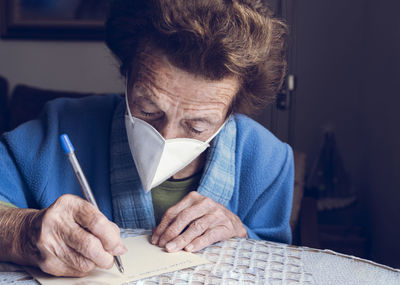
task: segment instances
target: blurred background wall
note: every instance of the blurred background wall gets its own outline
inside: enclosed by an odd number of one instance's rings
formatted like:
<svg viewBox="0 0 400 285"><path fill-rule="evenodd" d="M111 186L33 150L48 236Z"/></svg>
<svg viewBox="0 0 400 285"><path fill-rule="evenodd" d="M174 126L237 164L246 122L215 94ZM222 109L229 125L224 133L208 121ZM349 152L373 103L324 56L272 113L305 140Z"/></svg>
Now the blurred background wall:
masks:
<svg viewBox="0 0 400 285"><path fill-rule="evenodd" d="M8 79L11 91L16 84L24 83L33 86L58 90L89 92L99 92L103 93L112 92L121 92L123 89L123 82L121 82L116 63L104 44L100 42L39 41L25 40L0 40L0 75Z"/></svg>

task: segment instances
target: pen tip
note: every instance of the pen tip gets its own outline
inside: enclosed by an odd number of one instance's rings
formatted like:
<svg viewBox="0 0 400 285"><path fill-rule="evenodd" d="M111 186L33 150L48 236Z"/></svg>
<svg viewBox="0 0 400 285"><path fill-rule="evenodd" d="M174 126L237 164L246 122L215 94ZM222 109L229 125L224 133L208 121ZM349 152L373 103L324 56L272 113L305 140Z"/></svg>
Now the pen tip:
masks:
<svg viewBox="0 0 400 285"><path fill-rule="evenodd" d="M119 256L114 256L114 262L120 273L124 273L124 268L122 264L122 262Z"/></svg>

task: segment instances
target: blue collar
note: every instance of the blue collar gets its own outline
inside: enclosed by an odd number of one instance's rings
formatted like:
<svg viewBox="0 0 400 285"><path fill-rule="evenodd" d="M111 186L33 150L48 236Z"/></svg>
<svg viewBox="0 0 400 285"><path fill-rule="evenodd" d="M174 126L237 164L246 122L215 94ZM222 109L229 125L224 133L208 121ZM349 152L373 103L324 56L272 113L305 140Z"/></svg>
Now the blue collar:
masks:
<svg viewBox="0 0 400 285"><path fill-rule="evenodd" d="M113 220L122 228L137 228L150 229L156 227L154 215L151 192L146 193L143 189L130 150L125 128L125 115L126 105L123 99L114 112L112 124L110 140L110 174L111 192L113 211ZM233 115L225 125L218 135L214 138L208 151L206 163L199 187L197 191L201 194L208 197L221 204L227 206L233 194L235 178L235 159L236 137L236 123Z"/></svg>

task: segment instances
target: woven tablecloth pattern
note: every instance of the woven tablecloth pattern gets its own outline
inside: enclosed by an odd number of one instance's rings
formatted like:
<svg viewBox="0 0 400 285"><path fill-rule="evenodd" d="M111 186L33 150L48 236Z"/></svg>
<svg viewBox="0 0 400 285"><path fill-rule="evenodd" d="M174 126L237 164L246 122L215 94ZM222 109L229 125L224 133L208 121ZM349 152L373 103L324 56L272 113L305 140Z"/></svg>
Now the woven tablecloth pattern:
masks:
<svg viewBox="0 0 400 285"><path fill-rule="evenodd" d="M203 256L212 263L156 276L124 284L144 284L148 285L165 284L264 284L377 284L400 284L400 270L383 268L376 266L372 263L366 265L354 263L354 259L348 258L339 254L327 254L323 251L316 250L300 247L295 247L278 243L235 238L212 245L196 254ZM7 264L0 264L0 284L39 284L20 267ZM122 230L121 237L129 237L150 233L149 231L137 230ZM351 272L353 270L361 270L360 274L361 278L352 279ZM371 281L381 281L386 283L358 283L364 280ZM375 270L373 274L367 275L371 270ZM333 274L325 274L329 271ZM360 265L364 266L362 270Z"/></svg>

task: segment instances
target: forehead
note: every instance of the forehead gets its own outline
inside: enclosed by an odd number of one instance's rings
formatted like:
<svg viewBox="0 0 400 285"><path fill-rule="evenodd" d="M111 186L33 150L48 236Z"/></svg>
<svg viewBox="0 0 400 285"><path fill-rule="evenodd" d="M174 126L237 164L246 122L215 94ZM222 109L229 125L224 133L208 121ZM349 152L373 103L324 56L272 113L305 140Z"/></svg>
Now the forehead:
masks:
<svg viewBox="0 0 400 285"><path fill-rule="evenodd" d="M142 56L138 66L138 72L135 79L135 87L144 92L138 92L140 96L150 97L155 100L169 101L176 104L180 103L185 104L215 104L230 105L239 88L239 81L234 77L227 77L221 80L210 80L198 75L193 74L185 71L172 65L165 55L158 53L153 53L155 54Z"/></svg>

